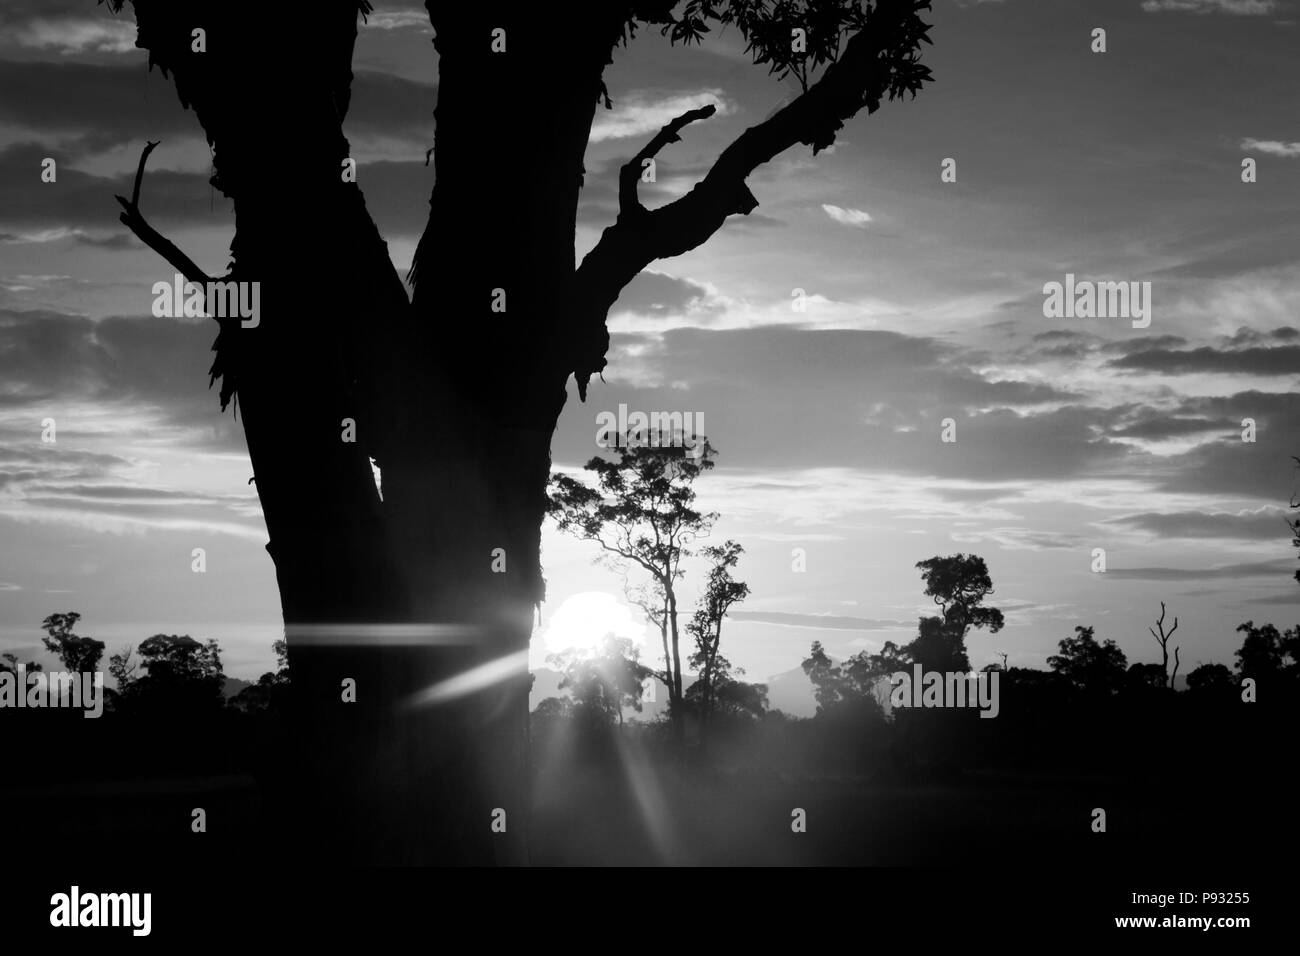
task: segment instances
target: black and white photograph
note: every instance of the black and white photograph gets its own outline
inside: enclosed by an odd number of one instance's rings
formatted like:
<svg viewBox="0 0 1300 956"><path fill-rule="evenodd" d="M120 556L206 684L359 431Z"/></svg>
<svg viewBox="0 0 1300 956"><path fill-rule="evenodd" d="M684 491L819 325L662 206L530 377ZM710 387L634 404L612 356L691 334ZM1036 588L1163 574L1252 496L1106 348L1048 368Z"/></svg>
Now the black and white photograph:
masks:
<svg viewBox="0 0 1300 956"><path fill-rule="evenodd" d="M736 924L823 920L882 944L934 929L1016 945L1090 935L1139 944L1244 946L1285 936L1286 877L1299 851L1292 804L1300 673L1300 0L0 0L0 844L0 923L58 945L183 945L276 915L264 938L357 930L394 945L421 914L377 917L367 899L439 900L440 921L491 897L496 914L552 931L587 914L641 914L654 945Z"/></svg>

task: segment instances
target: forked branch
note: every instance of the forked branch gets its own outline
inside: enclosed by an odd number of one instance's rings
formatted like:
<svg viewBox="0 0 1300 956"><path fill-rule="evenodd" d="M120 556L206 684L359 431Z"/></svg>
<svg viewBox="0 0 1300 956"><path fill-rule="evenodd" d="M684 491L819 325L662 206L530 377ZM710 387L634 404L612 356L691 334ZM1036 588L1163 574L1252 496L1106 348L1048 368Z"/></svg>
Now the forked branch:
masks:
<svg viewBox="0 0 1300 956"><path fill-rule="evenodd" d="M119 218L145 245L152 249L177 270L187 281L203 285L213 280L191 259L174 244L155 229L145 220L139 208L140 196L145 168L149 155L160 143L148 140L140 158L130 201L119 194L115 197L124 210Z"/></svg>
<svg viewBox="0 0 1300 956"><path fill-rule="evenodd" d="M1164 623L1166 615L1166 608L1165 603L1161 601L1161 614L1154 628L1148 627L1162 649L1162 664L1166 674L1166 686L1172 687L1178 668L1179 660L1178 656L1179 648L1175 646L1175 666L1172 675L1168 673L1168 643L1178 628L1178 619L1175 615L1172 628L1166 633L1164 629Z"/></svg>
<svg viewBox="0 0 1300 956"><path fill-rule="evenodd" d="M652 159L668 144L680 141L680 132L687 125L695 121L709 118L716 113L716 105L709 104L678 116L660 130L651 141L620 169L619 182L619 199L620 217L634 215L639 211L645 211L637 196L637 184L641 176L646 160Z"/></svg>
<svg viewBox="0 0 1300 956"><path fill-rule="evenodd" d="M604 319L624 286L655 260L677 256L696 248L718 231L728 216L749 213L759 205L745 181L756 168L798 143L810 145L815 153L832 145L844 122L864 108L873 113L883 100L915 92L929 79L929 71L916 62L920 43L928 41L928 25L919 20L918 11L929 6L928 0L880 0L862 29L849 39L842 52L814 85L762 122L746 130L722 152L705 177L684 196L660 208L646 211L635 197L642 162L679 137L680 130L689 123L714 114L710 106L684 113L663 128L620 172L620 213L614 224L607 228L577 270L574 339L574 374L582 397L591 375L604 369L608 338Z"/></svg>

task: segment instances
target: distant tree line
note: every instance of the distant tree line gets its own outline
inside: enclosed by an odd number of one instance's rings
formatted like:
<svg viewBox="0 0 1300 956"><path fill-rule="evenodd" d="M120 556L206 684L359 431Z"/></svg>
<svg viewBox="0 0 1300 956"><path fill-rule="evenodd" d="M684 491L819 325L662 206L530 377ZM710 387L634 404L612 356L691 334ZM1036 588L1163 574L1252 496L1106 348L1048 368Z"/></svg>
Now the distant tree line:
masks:
<svg viewBox="0 0 1300 956"><path fill-rule="evenodd" d="M289 679L286 642L279 640L272 644L278 667L227 700L225 693L227 679L222 666L220 647L215 640L199 641L187 635L156 634L134 647L127 645L109 657L107 671L115 686L105 688L107 710L120 713L151 713L180 716L228 707L245 712L257 712L282 706ZM82 614L74 611L51 614L43 622L43 645L66 672L87 673L100 670L106 646L103 641L75 633ZM0 654L0 670L16 673L20 663L15 654ZM27 672L42 671L41 663L29 660L22 665Z"/></svg>

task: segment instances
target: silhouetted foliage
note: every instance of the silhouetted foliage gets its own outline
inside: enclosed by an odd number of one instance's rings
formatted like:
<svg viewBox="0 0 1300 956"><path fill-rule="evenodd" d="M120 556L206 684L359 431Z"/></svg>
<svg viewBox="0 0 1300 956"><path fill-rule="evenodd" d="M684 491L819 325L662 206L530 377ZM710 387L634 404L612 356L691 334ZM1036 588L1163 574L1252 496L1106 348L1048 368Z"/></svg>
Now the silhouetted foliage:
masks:
<svg viewBox="0 0 1300 956"><path fill-rule="evenodd" d="M845 660L841 669L854 688L865 693L873 693L882 679L886 679L897 673L908 669L912 661L908 653L891 641L884 641L880 652L861 651Z"/></svg>
<svg viewBox="0 0 1300 956"><path fill-rule="evenodd" d="M145 674L132 680L123 695L128 706L140 709L177 713L222 708L225 677L222 668L219 649L215 641L200 642L188 636L158 634L142 641L137 650Z"/></svg>
<svg viewBox="0 0 1300 956"><path fill-rule="evenodd" d="M946 557L937 556L917 563L925 586L924 591L942 610L942 616L920 618L917 638L901 648L891 641L885 642L879 652L860 651L839 665L832 662L818 641L801 665L813 685L820 715L848 702L870 701L877 708L882 697L888 698L888 680L893 674L907 670L916 662L928 671L951 672L970 671L964 640L970 628L986 628L994 634L1005 624L1001 610L983 606L984 599L994 591L983 557L961 554Z"/></svg>
<svg viewBox="0 0 1300 956"><path fill-rule="evenodd" d="M984 628L994 634L1003 628L1004 620L1001 610L982 606L984 599L994 591L984 558L975 555L958 554L945 557L938 556L916 563L925 584L924 593L942 608L942 616L921 618L918 637L902 649L911 660L919 663L927 670L946 672L967 671L971 668L965 646L965 637L971 628Z"/></svg>
<svg viewBox="0 0 1300 956"><path fill-rule="evenodd" d="M1245 635L1242 645L1235 653L1237 671L1242 678L1252 678L1258 681L1284 676L1292 676L1300 672L1300 626L1281 632L1271 623L1256 627L1252 620L1237 626L1237 631Z"/></svg>
<svg viewBox="0 0 1300 956"><path fill-rule="evenodd" d="M4 672L16 674L18 672L19 662L17 656L10 652L6 652L0 655L0 672ZM29 661L23 665L25 672L29 673L42 671L42 666L39 662Z"/></svg>
<svg viewBox="0 0 1300 956"><path fill-rule="evenodd" d="M1223 664L1212 663L1199 665L1187 674L1186 683L1187 691L1196 694L1224 695L1233 693L1236 688L1236 682L1230 669Z"/></svg>
<svg viewBox="0 0 1300 956"><path fill-rule="evenodd" d="M748 585L733 578L731 573L744 549L736 542L728 540L723 545L706 547L702 552L712 563L703 594L700 598L695 613L685 628L694 641L695 649L688 662L696 669L697 677L686 696L698 703L701 739L706 738L709 719L719 700L719 690L733 682L731 662L720 651L723 622L729 610L751 593Z"/></svg>
<svg viewBox="0 0 1300 956"><path fill-rule="evenodd" d="M654 672L638 662L639 653L630 639L608 634L593 651L570 649L548 656L548 662L559 668L563 675L558 687L570 690L576 712L596 723L623 723L623 711L626 706L641 711L641 689L643 680Z"/></svg>
<svg viewBox="0 0 1300 956"><path fill-rule="evenodd" d="M1127 683L1129 688L1138 691L1167 690L1168 676L1161 665L1137 662L1129 666L1127 673Z"/></svg>
<svg viewBox="0 0 1300 956"><path fill-rule="evenodd" d="M719 677L709 692L709 703L705 705L703 684L698 680L687 689L685 697L688 702L696 703L718 717L752 720L762 718L768 710L767 685L744 682L727 675Z"/></svg>
<svg viewBox="0 0 1300 956"><path fill-rule="evenodd" d="M554 734L567 722L573 719L575 704L570 696L544 698L530 714L530 733L535 738L545 738Z"/></svg>
<svg viewBox="0 0 1300 956"><path fill-rule="evenodd" d="M275 671L263 673L255 683L242 689L230 699L229 706L238 710L253 713L270 710L281 711L287 706L290 683L287 644L282 638L272 643L277 666Z"/></svg>
<svg viewBox="0 0 1300 956"><path fill-rule="evenodd" d="M881 697L888 697L887 684L889 676L908 667L911 660L892 642L886 642L878 654L863 650L838 665L826 654L821 642L813 641L809 656L801 664L813 686L818 715L828 714L847 705L879 710Z"/></svg>
<svg viewBox="0 0 1300 956"><path fill-rule="evenodd" d="M930 616L920 619L917 637L903 647L903 651L909 658L921 664L925 670L944 672L967 671L971 668L963 638L955 629L945 624L942 618Z"/></svg>
<svg viewBox="0 0 1300 956"><path fill-rule="evenodd" d="M126 645L119 653L109 656L109 674L115 681L119 692L125 691L128 686L134 681L139 662L132 659L134 648L130 645Z"/></svg>
<svg viewBox="0 0 1300 956"><path fill-rule="evenodd" d="M662 31L675 42L698 43L710 30L710 23L738 29L755 64L767 66L780 80L793 74L805 91L818 70L839 60L846 40L855 33L872 30L876 17L897 17L896 11L914 11L890 26L888 44L879 55L877 68L888 80L862 96L861 105L874 112L883 94L892 100L910 93L913 97L932 76L931 71L919 62L920 44L929 43L928 28L913 12L930 8L930 0L882 0L873 5L862 0L824 0L808 3L762 0L689 0L678 14L666 13ZM795 29L806 33L806 47L800 51L792 42Z"/></svg>
<svg viewBox="0 0 1300 956"><path fill-rule="evenodd" d="M81 617L79 612L53 613L41 624L47 635L42 641L47 650L59 658L67 672L93 672L98 668L105 646L102 641L77 635L73 630Z"/></svg>
<svg viewBox="0 0 1300 956"><path fill-rule="evenodd" d="M839 666L827 655L821 642L815 640L811 645L809 657L803 661L801 667L814 687L814 695L819 713L835 705L846 697L846 687Z"/></svg>
<svg viewBox="0 0 1300 956"><path fill-rule="evenodd" d="M1059 654L1048 657L1047 662L1052 669L1063 676L1078 691L1091 695L1109 695L1124 687L1127 662L1125 655L1112 638L1100 643L1096 641L1093 627L1075 626L1075 636L1059 641Z"/></svg>

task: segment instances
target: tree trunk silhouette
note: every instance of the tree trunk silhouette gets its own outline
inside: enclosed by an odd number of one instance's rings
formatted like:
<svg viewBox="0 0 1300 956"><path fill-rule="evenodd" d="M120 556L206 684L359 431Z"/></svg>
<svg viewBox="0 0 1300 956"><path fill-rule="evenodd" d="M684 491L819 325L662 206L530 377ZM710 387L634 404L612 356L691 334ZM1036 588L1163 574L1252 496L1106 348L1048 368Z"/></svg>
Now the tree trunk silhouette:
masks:
<svg viewBox="0 0 1300 956"><path fill-rule="evenodd" d="M584 154L606 67L630 17L662 24L673 2L584 2L562 15L550 5L427 4L440 60L430 217L412 264L410 299L364 204L365 164L351 183L341 175L350 148L345 135L358 15L371 12L368 0L288 0L251 9L219 0L132 0L142 46L195 113L213 149L213 185L234 202L230 280L261 283L261 317L256 328L220 318L212 377L242 419L275 567L289 649L301 788L291 809L302 850L330 857L397 862L522 862L526 859L527 645L544 587L538 558L552 435L572 374L584 399L588 381L605 366L606 313L624 287L646 264L699 246L730 216L758 205L743 181L754 168L795 143L828 146L844 119L921 80L913 61L902 75L883 54L905 61L918 41L917 0L890 0L880 28L854 34L817 84L735 141L691 193L658 211L641 208L634 191L641 158L653 155L711 107L679 117L623 168L618 220L577 268L574 239ZM147 151L121 220L178 272L194 283L214 279L148 225L141 188ZM496 809L506 810L506 833L490 829ZM670 676L674 700L682 698L680 666ZM507 52L493 52L493 31L500 27ZM355 441L342 440L344 419L355 422Z"/></svg>

